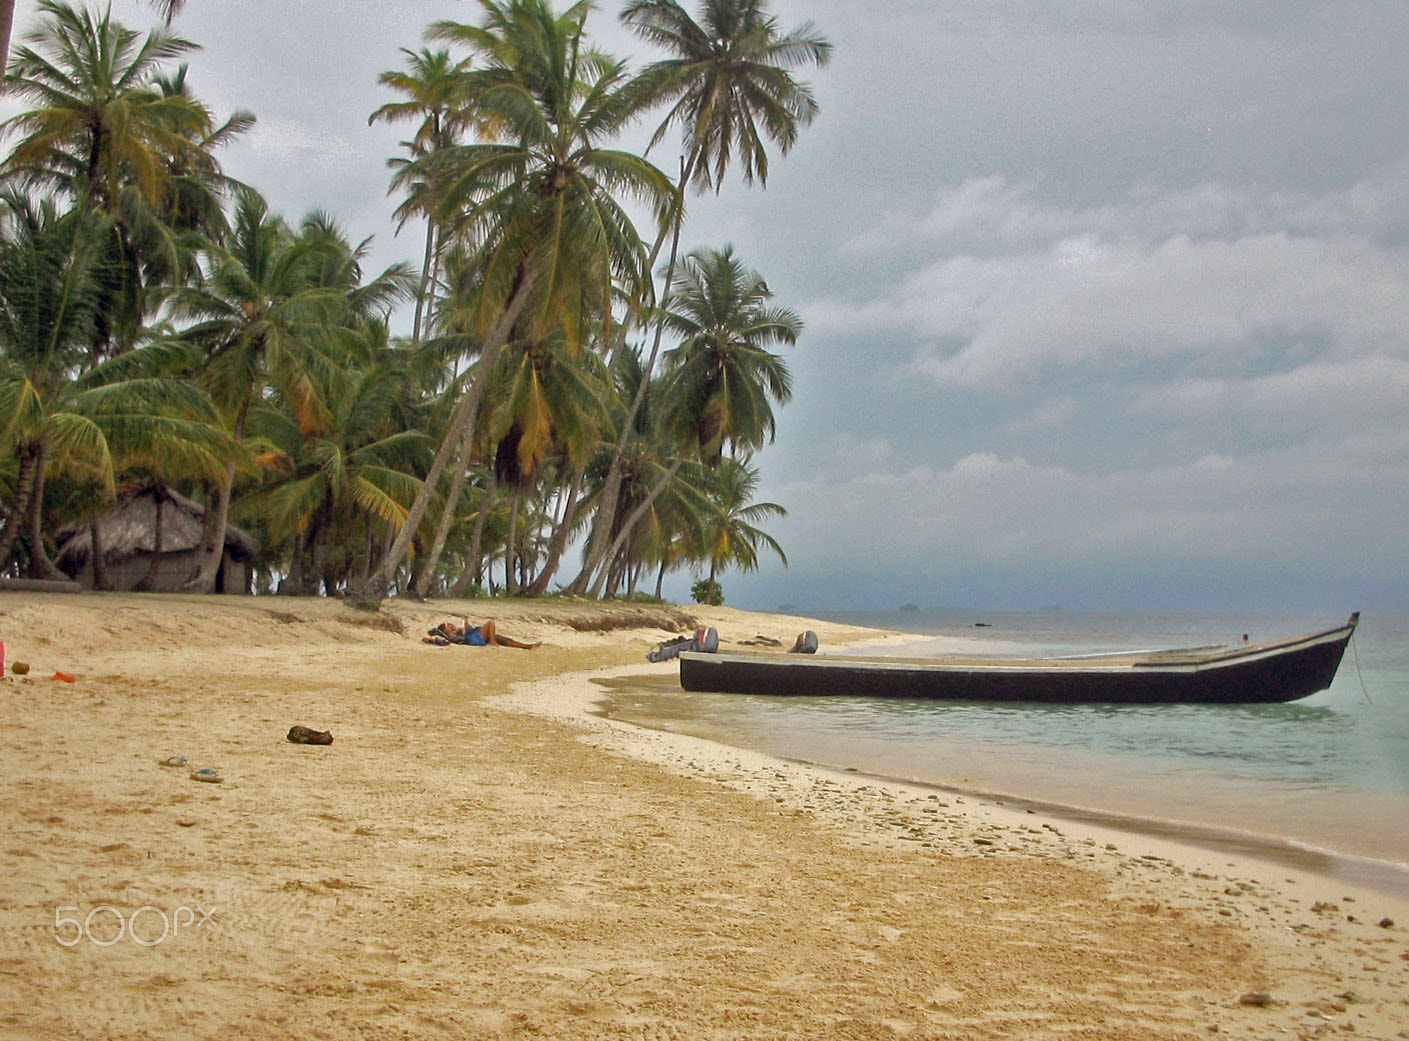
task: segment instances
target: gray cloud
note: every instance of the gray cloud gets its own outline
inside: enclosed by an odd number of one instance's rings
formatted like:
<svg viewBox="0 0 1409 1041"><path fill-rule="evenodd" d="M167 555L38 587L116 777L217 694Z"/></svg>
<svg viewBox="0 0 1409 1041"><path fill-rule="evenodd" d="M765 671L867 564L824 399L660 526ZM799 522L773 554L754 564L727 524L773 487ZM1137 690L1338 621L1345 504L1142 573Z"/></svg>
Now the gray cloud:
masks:
<svg viewBox="0 0 1409 1041"><path fill-rule="evenodd" d="M784 26L812 19L837 45L831 67L809 73L823 110L787 159L775 157L766 191L731 182L717 195L691 200L685 247L730 243L808 323L794 351L795 402L781 413L778 443L761 456L764 498L785 503L791 515L771 525L793 565L724 579L732 603L1080 603L1090 606L1280 606L1296 597L1320 607L1409 606L1401 524L1409 509L1409 224L1409 5L1340 0L1033 3L1029 0L774 0ZM326 207L358 238L376 235L371 264L418 260L415 230L394 236L385 164L404 134L366 119L389 96L374 82L435 18L476 18L475 5L447 0L190 2L176 28L206 48L192 59L192 83L219 110L254 109L261 128L226 155L228 171L255 184L288 216ZM642 61L652 57L618 26L610 3L591 23L606 48ZM151 24L148 7L118 0L113 11L131 25ZM673 170L674 140L652 156Z"/></svg>

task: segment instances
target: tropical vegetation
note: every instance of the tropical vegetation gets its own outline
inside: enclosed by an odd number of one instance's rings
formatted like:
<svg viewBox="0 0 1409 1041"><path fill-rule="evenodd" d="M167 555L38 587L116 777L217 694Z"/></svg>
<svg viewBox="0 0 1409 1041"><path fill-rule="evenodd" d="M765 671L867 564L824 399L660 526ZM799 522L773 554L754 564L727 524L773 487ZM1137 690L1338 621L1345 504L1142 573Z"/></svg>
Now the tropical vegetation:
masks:
<svg viewBox="0 0 1409 1041"><path fill-rule="evenodd" d="M165 24L142 32L64 0L40 0L37 19L9 50L4 91L23 108L0 126L6 151L0 162L0 577L56 579L63 539L84 536L94 586L108 586L102 518L137 494L154 496L157 540L147 586L161 554L162 503L177 497L204 517L184 588L216 590L229 524L258 540L253 583L258 591L347 596L577 593L658 596L669 571L691 569L707 597L721 598L720 572L757 567L763 550L787 558L762 525L785 510L758 500L757 456L772 440L792 382L782 350L797 343L803 324L727 244L680 253L688 192L722 191L731 172L765 185L771 149L785 155L818 108L794 68L826 63L830 46L810 24L785 32L760 0L701 0L695 16L673 0L629 0L619 18L665 56L637 67L596 47L589 33L590 0L557 9L550 0L478 0L478 19L429 25L422 50L404 49L405 67L380 75L390 99L369 118L409 127L403 154L387 158L398 223L424 230L417 263L367 271L368 242L353 242L326 211L291 220L273 211L259 189L226 176L219 156L255 124L248 111L219 116L198 98L189 66L200 48L170 28L181 3L154 3ZM681 138L680 170L661 170L649 154L674 128ZM644 153L622 146L630 127L656 124ZM583 552L575 574L563 571L575 545Z"/></svg>

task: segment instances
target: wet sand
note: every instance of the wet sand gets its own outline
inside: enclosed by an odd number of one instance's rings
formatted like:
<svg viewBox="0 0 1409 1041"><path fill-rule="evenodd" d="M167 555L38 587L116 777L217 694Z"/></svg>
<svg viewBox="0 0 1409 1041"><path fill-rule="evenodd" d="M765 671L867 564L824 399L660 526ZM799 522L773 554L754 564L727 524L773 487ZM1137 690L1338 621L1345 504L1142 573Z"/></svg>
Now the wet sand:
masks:
<svg viewBox="0 0 1409 1041"><path fill-rule="evenodd" d="M1061 753L1038 758L999 747L976 751L951 739L929 745L923 763L903 759L910 746L897 750L869 734L848 736L834 725L822 735L773 732L763 720L751 718L738 730L700 709L700 695L681 695L677 676L630 673L596 681L602 692L593 712L634 725L747 748L803 764L1019 808L1056 819L1178 842L1348 883L1402 900L1409 900L1409 865L1391 858L1409 856L1401 800L1385 799L1381 806L1370 796L1344 797L1335 808L1341 814L1359 814L1354 822L1342 816L1329 820L1328 832L1338 828L1371 848L1363 854L1296 839L1272 830L1287 819L1306 824L1305 800L1299 820L1295 804L1273 807L1258 804L1257 793L1237 791L1243 818L1260 822L1260 832L1216 816L1189 817L1191 792L1174 787L1158 788L1146 776L1124 777L1130 763L1093 765L1091 755L1069 763ZM1005 778L1003 788L985 786L968 765L981 762L984 776ZM936 763L949 764L943 779L928 775ZM1145 804L1145 811L1110 806L1108 802ZM1129 784L1142 786L1137 798L1130 798ZM1324 799L1314 808L1325 816ZM1052 792L1075 796L1064 801ZM1114 785L1114 798L1102 786Z"/></svg>
<svg viewBox="0 0 1409 1041"><path fill-rule="evenodd" d="M1312 1037L1353 1029L1357 1037L1409 1037L1409 915L1403 905L1326 881L1144 837L1117 835L1005 806L821 770L591 716L600 677L643 669L646 648L700 620L732 642L761 633L788 641L806 625L832 643L865 635L845 627L717 609L665 612L573 603L397 604L373 616L321 600L0 594L0 640L33 671L0 686L0 822L0 1037L786 1038L1072 1038ZM425 647L418 638L432 622L489 609L507 634L544 643L537 651ZM222 771L222 783L204 784L158 761L174 754ZM283 738L294 723L334 731L332 746L292 745Z"/></svg>

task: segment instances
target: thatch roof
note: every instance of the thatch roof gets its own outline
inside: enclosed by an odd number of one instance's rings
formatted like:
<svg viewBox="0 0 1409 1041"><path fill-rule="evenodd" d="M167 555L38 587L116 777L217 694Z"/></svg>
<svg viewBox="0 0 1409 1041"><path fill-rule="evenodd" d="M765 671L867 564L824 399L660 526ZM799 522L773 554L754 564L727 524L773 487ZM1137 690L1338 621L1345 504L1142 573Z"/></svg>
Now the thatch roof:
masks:
<svg viewBox="0 0 1409 1041"><path fill-rule="evenodd" d="M105 559L112 563L155 551L156 489L149 488L122 496L99 520ZM201 543L204 507L175 492L167 489L162 491L162 554L195 550ZM67 526L58 532L59 548L56 563L80 567L91 555L91 527L86 524ZM251 560L259 550L259 541L239 528L227 524L225 534L225 548L234 560Z"/></svg>

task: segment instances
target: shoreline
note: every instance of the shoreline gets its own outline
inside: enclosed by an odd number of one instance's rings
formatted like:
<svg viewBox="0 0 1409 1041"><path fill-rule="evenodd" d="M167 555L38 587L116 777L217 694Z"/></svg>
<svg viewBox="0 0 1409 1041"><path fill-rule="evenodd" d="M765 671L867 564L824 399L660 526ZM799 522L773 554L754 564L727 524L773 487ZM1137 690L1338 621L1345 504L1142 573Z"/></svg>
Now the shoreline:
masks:
<svg viewBox="0 0 1409 1041"><path fill-rule="evenodd" d="M605 704L613 695L609 688L643 671L632 665L624 669L609 668L533 682L499 699L506 706L541 714L568 724L588 722L595 735L605 723L617 737L611 747L672 769L704 763L716 780L726 772L722 764L746 763L758 775L787 768L809 777L824 776L856 788L878 787L914 795L945 794L1010 825L1024 817L1037 817L1049 831L1056 822L1109 850L1119 840L1143 843L1140 847L1194 872L1234 866L1240 874L1292 873L1298 884L1355 893L1358 902L1391 904L1401 920L1409 920L1409 871L1397 864L1298 846L1291 842L1253 833L1052 803L1019 795L982 791L806 760L676 731L611 714ZM1362 862L1365 875L1392 875L1393 886L1385 890L1353 875L1356 862ZM632 733L658 735L663 741L632 742ZM644 665L652 674L670 675L670 662L659 666ZM1325 870L1322 864L1342 865L1350 869L1346 876ZM751 775L740 780L745 790L756 791L756 781Z"/></svg>
<svg viewBox="0 0 1409 1041"><path fill-rule="evenodd" d="M28 681L0 684L7 725L0 733L0 872L0 1037L243 1037L248 1041L327 1036L508 1037L767 1039L805 1036L1052 1039L1085 1031L1118 1041L1356 1030L1359 1037L1397 1039L1409 1013L1409 908L1323 880L1298 880L1130 836L1115 837L1015 808L823 770L588 715L602 677L647 669L645 650L697 619L733 641L815 627L829 643L890 635L744 611L565 602L392 603L370 616L324 600L0 594L0 633L10 654L35 666ZM418 638L433 622L466 614L543 645L538 651L425 647ZM158 762L175 753L223 772L221 784L200 784ZM211 920L168 937L138 935L199 906ZM283 734L294 723L336 733L330 747L287 744ZM95 934L68 946L55 917L91 923Z"/></svg>
<svg viewBox="0 0 1409 1041"><path fill-rule="evenodd" d="M1014 806L1052 819L1093 826L1110 833L1141 835L1247 859L1274 868L1286 868L1409 902L1409 862L1401 862L1327 848L1293 838L1213 823L1204 823L1055 801L1012 791L1000 791L901 775L756 748L718 736L695 733L690 736L731 748L747 748L783 761L810 768L972 798L989 804ZM670 727L670 720L620 707L615 702L632 692L631 679L639 673L605 677L607 689L602 690L588 714L667 735L683 733Z"/></svg>

